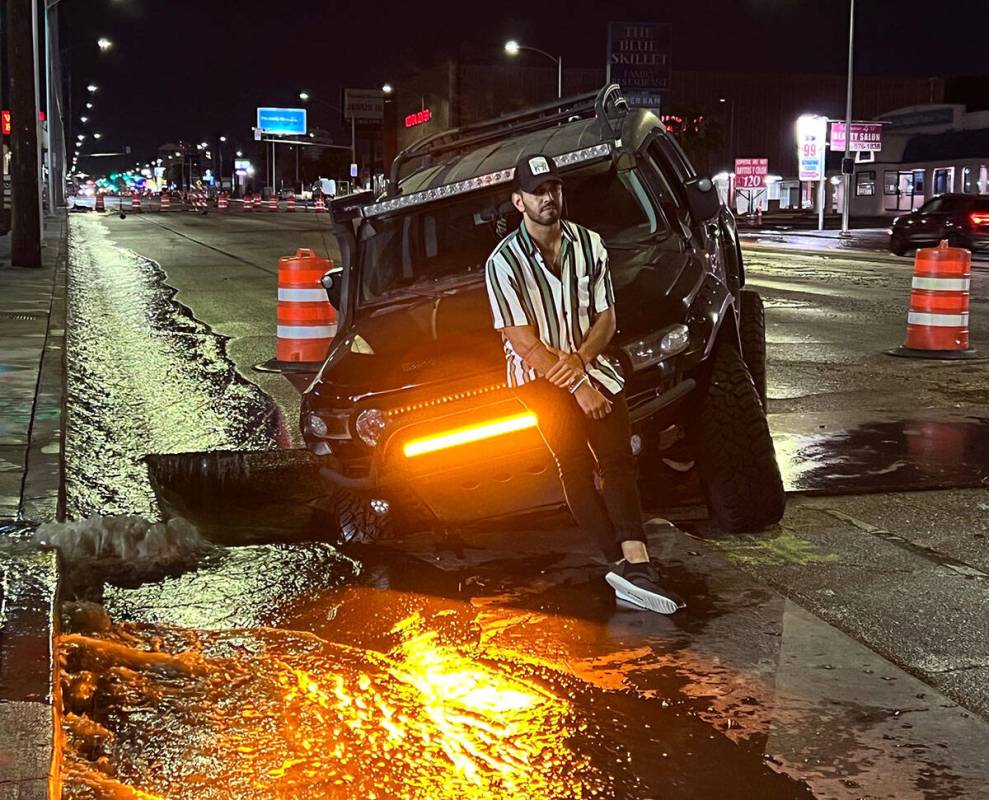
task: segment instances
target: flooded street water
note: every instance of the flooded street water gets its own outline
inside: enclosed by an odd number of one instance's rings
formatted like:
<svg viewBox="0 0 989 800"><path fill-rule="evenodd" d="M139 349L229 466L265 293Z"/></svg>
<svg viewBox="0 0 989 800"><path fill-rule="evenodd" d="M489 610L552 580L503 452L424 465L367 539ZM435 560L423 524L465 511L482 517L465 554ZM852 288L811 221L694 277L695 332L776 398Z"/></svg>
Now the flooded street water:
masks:
<svg viewBox="0 0 989 800"><path fill-rule="evenodd" d="M144 455L214 449L263 450L276 447L284 427L277 408L253 385L238 375L226 355L224 339L213 333L173 299L174 291L165 284L163 272L155 263L114 245L100 219L74 216L70 236L68 359L68 427L66 460L68 517L134 512L154 519L158 513L143 459Z"/></svg>

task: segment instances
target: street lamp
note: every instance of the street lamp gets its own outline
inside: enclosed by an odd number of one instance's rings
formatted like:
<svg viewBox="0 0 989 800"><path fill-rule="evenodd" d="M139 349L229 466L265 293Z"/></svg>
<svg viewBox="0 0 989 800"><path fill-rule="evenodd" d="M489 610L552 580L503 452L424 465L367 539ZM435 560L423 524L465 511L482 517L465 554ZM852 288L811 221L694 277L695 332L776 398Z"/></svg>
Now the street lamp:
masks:
<svg viewBox="0 0 989 800"><path fill-rule="evenodd" d="M105 52L113 47L113 42L105 37L100 37L97 42L98 46L101 51Z"/></svg>
<svg viewBox="0 0 989 800"><path fill-rule="evenodd" d="M89 93L94 94L98 91L99 87L95 84L89 83L86 88Z"/></svg>
<svg viewBox="0 0 989 800"><path fill-rule="evenodd" d="M730 99L723 97L719 99L719 103L729 105L729 123L728 154L728 171L734 170L734 126L735 104L734 98Z"/></svg>
<svg viewBox="0 0 989 800"><path fill-rule="evenodd" d="M389 95L393 93L394 89L391 84L386 82L381 86L381 90L385 95Z"/></svg>
<svg viewBox="0 0 989 800"><path fill-rule="evenodd" d="M86 109L91 110L94 108L94 104L91 102L86 102L85 105Z"/></svg>
<svg viewBox="0 0 989 800"><path fill-rule="evenodd" d="M86 116L81 116L80 118L80 122L84 124L86 124L87 123L89 118Z"/></svg>
<svg viewBox="0 0 989 800"><path fill-rule="evenodd" d="M556 57L545 51L534 47L521 45L515 40L510 40L505 43L504 47L506 54L513 57L518 55L521 51L525 50L537 53L547 58L557 64L558 78L558 98L562 98L562 56Z"/></svg>
<svg viewBox="0 0 989 800"><path fill-rule="evenodd" d="M351 115L351 155L353 164L357 164L356 149L356 118ZM319 100L314 101L342 115L344 114L338 107L325 101ZM308 102L313 99L307 91L301 90L298 96L304 102ZM310 131L310 138L314 138L313 133Z"/></svg>
<svg viewBox="0 0 989 800"><path fill-rule="evenodd" d="M93 134L94 139L96 139L98 140L102 138L102 133L97 132Z"/></svg>

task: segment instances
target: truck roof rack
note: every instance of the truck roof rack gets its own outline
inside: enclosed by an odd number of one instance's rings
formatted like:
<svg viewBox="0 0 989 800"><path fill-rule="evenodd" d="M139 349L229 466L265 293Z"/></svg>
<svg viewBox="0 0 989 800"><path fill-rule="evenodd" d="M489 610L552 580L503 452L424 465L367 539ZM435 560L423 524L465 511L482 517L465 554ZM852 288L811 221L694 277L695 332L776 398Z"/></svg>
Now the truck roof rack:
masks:
<svg viewBox="0 0 989 800"><path fill-rule="evenodd" d="M618 84L610 84L597 91L563 98L520 111L432 135L412 144L397 155L392 164L387 195L397 194L401 168L410 161L431 158L446 153L475 147L513 134L536 131L575 119L596 118L603 124L614 140L620 137L620 124L614 124L628 112L628 106Z"/></svg>

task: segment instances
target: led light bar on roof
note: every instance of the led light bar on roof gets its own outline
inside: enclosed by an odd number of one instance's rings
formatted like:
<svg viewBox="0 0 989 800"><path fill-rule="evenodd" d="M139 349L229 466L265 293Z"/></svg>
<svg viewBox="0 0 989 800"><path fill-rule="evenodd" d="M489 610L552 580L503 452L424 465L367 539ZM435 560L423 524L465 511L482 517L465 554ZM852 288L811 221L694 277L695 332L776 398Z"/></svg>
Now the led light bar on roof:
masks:
<svg viewBox="0 0 989 800"><path fill-rule="evenodd" d="M364 206L361 210L363 217L374 216L485 188L510 182L514 179L515 168L513 167L475 177L470 179L384 200ZM593 159L610 155L611 145L606 142L598 145L553 157L558 166L569 166Z"/></svg>

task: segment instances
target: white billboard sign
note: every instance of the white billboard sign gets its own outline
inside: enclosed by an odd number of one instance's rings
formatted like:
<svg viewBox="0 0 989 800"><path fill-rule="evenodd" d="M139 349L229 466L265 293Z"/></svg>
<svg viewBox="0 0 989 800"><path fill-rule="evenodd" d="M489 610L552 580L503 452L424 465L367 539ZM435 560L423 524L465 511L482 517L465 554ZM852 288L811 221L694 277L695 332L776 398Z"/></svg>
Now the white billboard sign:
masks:
<svg viewBox="0 0 989 800"><path fill-rule="evenodd" d="M384 111L384 93L380 90L367 90L346 88L344 92L344 106L343 110L345 119L353 119L357 121L383 121Z"/></svg>
<svg viewBox="0 0 989 800"><path fill-rule="evenodd" d="M803 115L797 119L796 130L798 157L798 176L800 181L814 181L823 180L825 173L826 143L827 133L827 118L813 115Z"/></svg>

